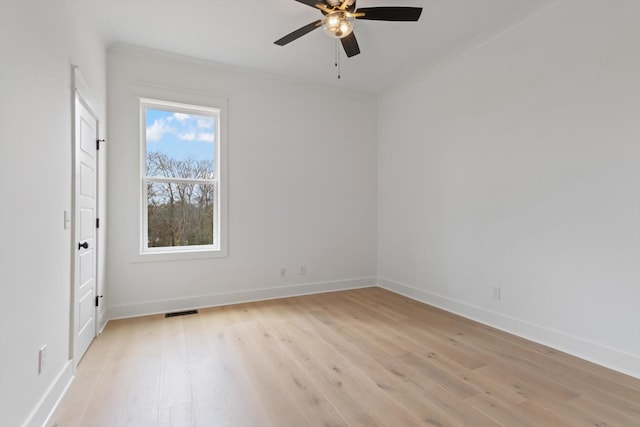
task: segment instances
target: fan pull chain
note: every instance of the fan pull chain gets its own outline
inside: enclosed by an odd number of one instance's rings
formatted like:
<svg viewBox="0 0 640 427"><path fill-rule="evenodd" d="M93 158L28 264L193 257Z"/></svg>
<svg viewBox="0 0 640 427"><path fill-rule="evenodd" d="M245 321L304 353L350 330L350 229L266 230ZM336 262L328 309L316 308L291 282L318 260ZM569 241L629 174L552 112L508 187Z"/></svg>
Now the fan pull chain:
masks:
<svg viewBox="0 0 640 427"><path fill-rule="evenodd" d="M339 43L339 39L336 39L335 44L336 48L335 53L335 59L334 66L337 67L337 72L338 70L337 77L339 79L341 79L341 71L340 56Z"/></svg>

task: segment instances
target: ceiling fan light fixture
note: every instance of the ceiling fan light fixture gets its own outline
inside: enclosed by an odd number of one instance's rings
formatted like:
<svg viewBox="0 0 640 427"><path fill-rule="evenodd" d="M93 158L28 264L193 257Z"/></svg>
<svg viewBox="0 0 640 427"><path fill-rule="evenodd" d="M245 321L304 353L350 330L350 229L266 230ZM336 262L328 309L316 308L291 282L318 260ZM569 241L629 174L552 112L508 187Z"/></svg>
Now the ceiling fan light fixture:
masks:
<svg viewBox="0 0 640 427"><path fill-rule="evenodd" d="M282 37L274 42L277 46L284 46L301 37L321 27L328 36L339 40L348 58L360 54L360 49L353 30L353 20L358 19L380 21L413 22L418 21L422 11L421 7L406 7L398 6L376 7L356 8L356 0L295 0L298 2L317 9L324 15L323 19L318 19ZM339 51L338 44L336 42L336 51Z"/></svg>
<svg viewBox="0 0 640 427"><path fill-rule="evenodd" d="M334 38L342 38L348 36L353 30L353 24L354 18L349 13L341 11L334 11L334 12L327 14L322 21L322 26L326 34Z"/></svg>

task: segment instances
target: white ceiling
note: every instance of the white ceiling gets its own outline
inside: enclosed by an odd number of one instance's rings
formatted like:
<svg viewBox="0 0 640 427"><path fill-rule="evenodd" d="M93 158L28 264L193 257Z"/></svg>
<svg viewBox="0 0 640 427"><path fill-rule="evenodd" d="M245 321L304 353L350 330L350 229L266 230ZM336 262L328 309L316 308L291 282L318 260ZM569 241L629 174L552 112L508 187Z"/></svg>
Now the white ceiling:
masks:
<svg viewBox="0 0 640 427"><path fill-rule="evenodd" d="M485 31L489 31L548 0L357 0L358 7L387 6L403 6L424 7L419 22L388 22L356 20L354 28L362 54L347 59L341 49L342 78L338 80L334 65L335 42L318 29L283 47L276 45L272 42L298 28L322 17L318 10L293 0L72 0L72 4L84 19L89 19L103 31L107 43L120 42L281 75L300 80L348 88L369 93L379 93L400 80Z"/></svg>

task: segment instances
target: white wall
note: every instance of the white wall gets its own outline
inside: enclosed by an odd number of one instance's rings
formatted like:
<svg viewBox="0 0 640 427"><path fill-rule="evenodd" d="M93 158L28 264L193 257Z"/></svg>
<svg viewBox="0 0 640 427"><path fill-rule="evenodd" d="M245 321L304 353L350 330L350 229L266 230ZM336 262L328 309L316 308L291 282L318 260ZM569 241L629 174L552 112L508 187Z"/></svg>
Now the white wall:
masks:
<svg viewBox="0 0 640 427"><path fill-rule="evenodd" d="M640 2L624 0L606 1L567 0L493 38L461 52L422 72L414 80L388 92L379 102L378 272L383 286L640 377L640 188L639 184L640 158ZM491 300L491 286L502 288L502 300Z"/></svg>
<svg viewBox="0 0 640 427"><path fill-rule="evenodd" d="M69 359L70 256L71 252L70 231L63 228L63 211L71 208L72 135L71 98L71 64L77 64L105 110L106 78L105 50L100 40L87 27L81 31L73 14L63 2L3 2L0 6L0 195L0 344L0 426L41 425L71 374ZM45 344L48 348L45 370L38 376L38 349Z"/></svg>
<svg viewBox="0 0 640 427"><path fill-rule="evenodd" d="M376 269L376 103L373 97L279 79L241 69L124 46L114 46L108 56L109 92L109 200L108 305L111 318L239 301L374 284ZM193 94L212 94L228 98L229 108L228 134L229 254L227 258L164 262L136 262L139 240L139 106L132 83L166 86ZM300 265L307 265L307 275L299 275ZM284 279L279 276L280 266L289 271Z"/></svg>

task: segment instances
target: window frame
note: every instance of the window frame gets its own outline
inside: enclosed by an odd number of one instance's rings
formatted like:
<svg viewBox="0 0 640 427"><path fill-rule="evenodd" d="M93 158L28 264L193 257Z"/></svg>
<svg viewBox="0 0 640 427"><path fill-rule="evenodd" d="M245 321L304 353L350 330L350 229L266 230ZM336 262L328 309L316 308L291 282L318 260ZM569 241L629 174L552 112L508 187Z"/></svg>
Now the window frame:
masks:
<svg viewBox="0 0 640 427"><path fill-rule="evenodd" d="M162 99L143 97L138 97L140 123L139 121L140 136L139 141L140 153L139 176L140 224L138 261L167 261L189 259L221 257L227 256L226 191L226 100L222 99L211 100L205 103L179 102ZM146 132L146 112L148 108L179 113L209 116L213 118L215 123L214 150L214 175L212 179L150 177L146 176L146 149L147 145ZM207 245L148 247L148 199L147 186L148 182L159 183L179 183L214 184L213 244Z"/></svg>

